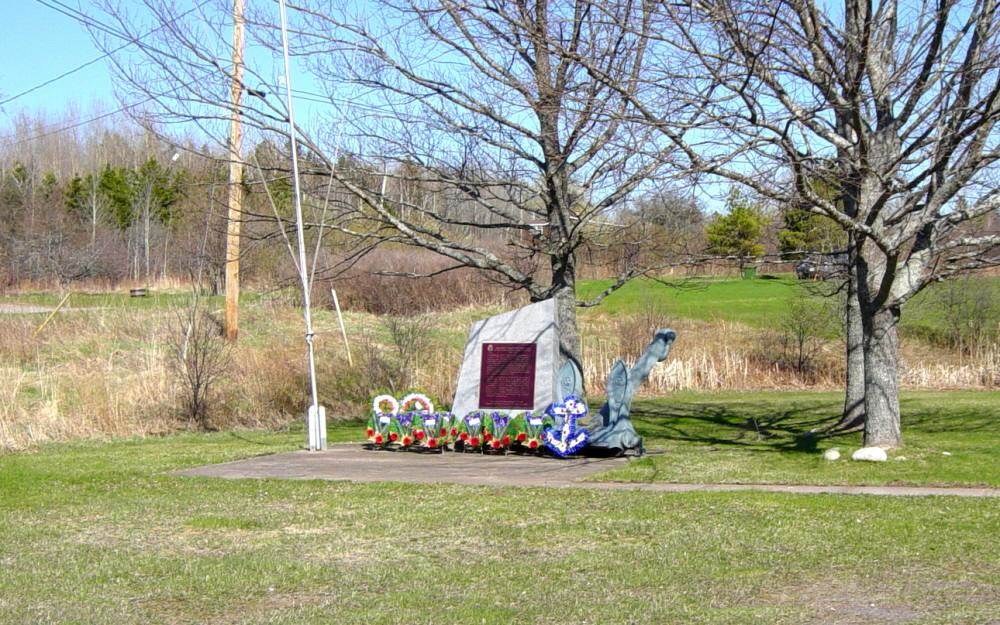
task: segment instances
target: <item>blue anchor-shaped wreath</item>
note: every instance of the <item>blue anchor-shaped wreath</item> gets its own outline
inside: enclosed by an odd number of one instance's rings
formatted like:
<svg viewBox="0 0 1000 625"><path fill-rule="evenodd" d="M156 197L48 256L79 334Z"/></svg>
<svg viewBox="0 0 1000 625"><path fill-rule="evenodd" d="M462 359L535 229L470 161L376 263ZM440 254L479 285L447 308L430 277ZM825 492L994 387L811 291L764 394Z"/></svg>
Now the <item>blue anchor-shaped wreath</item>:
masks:
<svg viewBox="0 0 1000 625"><path fill-rule="evenodd" d="M585 427L578 426L578 420L588 414L588 408L584 400L575 395L569 395L560 402L553 403L547 411L554 421L554 426L546 429L544 435L544 443L556 456L564 457L574 454L585 446L589 439L589 434Z"/></svg>

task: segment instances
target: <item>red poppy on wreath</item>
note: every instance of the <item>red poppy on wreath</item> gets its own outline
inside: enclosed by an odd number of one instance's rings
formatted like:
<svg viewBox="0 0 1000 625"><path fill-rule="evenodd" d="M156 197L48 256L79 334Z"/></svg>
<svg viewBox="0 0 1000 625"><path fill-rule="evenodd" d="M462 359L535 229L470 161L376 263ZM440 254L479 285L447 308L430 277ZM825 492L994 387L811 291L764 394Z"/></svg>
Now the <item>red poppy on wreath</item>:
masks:
<svg viewBox="0 0 1000 625"><path fill-rule="evenodd" d="M471 446L475 447L479 446L480 442L480 441L479 437L472 436L468 441Z"/></svg>
<svg viewBox="0 0 1000 625"><path fill-rule="evenodd" d="M532 439L532 440L528 442L528 447L531 449L537 449L539 445L539 443L537 439Z"/></svg>
<svg viewBox="0 0 1000 625"><path fill-rule="evenodd" d="M516 435L516 441L519 442L524 442L526 439L526 433L522 432L521 432Z"/></svg>
<svg viewBox="0 0 1000 625"><path fill-rule="evenodd" d="M416 430L414 434L415 434L416 440L423 440L425 436L425 432L422 430Z"/></svg>
<svg viewBox="0 0 1000 625"><path fill-rule="evenodd" d="M437 439L433 438L430 438L427 443L428 447L432 448L436 448L438 444Z"/></svg>
<svg viewBox="0 0 1000 625"><path fill-rule="evenodd" d="M373 428L370 427L366 429L366 436L370 438L371 437L373 436L375 432Z"/></svg>
<svg viewBox="0 0 1000 625"><path fill-rule="evenodd" d="M501 445L506 446L510 444L511 440L509 435L505 435L501 440Z"/></svg>
<svg viewBox="0 0 1000 625"><path fill-rule="evenodd" d="M492 440L490 444L493 449L498 449L502 446L501 445L500 441L496 440Z"/></svg>
<svg viewBox="0 0 1000 625"><path fill-rule="evenodd" d="M398 438L398 434L395 432L391 432L389 435L389 439L391 442L395 442Z"/></svg>
<svg viewBox="0 0 1000 625"><path fill-rule="evenodd" d="M442 437L448 436L447 435L447 429L445 428L441 428L439 432L439 436Z"/></svg>
<svg viewBox="0 0 1000 625"><path fill-rule="evenodd" d="M411 437L407 436L403 436L401 443L404 446L409 446L413 441Z"/></svg>
<svg viewBox="0 0 1000 625"><path fill-rule="evenodd" d="M450 432L450 435L453 437L457 435L458 433L457 428L455 428L453 427Z"/></svg>
<svg viewBox="0 0 1000 625"><path fill-rule="evenodd" d="M489 441L492 439L492 435L489 431L485 431L487 432L484 432L483 437L484 441Z"/></svg>
<svg viewBox="0 0 1000 625"><path fill-rule="evenodd" d="M382 434L377 434L374 439L374 443L380 444L384 442L384 438L383 438Z"/></svg>
<svg viewBox="0 0 1000 625"><path fill-rule="evenodd" d="M460 438L462 441L466 441L470 438L468 433L466 432L462 432L460 436Z"/></svg>

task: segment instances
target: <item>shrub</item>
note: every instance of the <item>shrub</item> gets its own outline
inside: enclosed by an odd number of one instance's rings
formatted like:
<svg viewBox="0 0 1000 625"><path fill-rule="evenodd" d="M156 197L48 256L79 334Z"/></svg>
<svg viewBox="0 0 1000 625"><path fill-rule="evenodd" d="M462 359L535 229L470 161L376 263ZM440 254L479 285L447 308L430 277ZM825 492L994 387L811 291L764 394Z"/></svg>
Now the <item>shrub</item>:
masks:
<svg viewBox="0 0 1000 625"><path fill-rule="evenodd" d="M169 340L171 348L171 368L182 390L182 401L187 421L208 430L210 401L215 384L226 375L230 365L230 346L221 336L222 324L205 310L199 297L195 295L186 309L179 310Z"/></svg>
<svg viewBox="0 0 1000 625"><path fill-rule="evenodd" d="M816 299L801 291L796 297L792 299L782 315L777 330L763 332L758 347L758 354L765 360L785 370L793 371L800 376L804 382L812 382L818 368L821 355L828 338L836 333L839 326L838 306L836 298Z"/></svg>

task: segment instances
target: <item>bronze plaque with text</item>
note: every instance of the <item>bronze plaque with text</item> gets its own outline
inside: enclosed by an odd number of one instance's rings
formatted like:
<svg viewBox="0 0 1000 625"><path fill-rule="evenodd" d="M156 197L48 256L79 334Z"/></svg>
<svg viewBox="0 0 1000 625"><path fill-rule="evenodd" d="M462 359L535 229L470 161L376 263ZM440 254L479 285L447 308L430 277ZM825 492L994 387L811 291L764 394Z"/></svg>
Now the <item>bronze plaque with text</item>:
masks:
<svg viewBox="0 0 1000 625"><path fill-rule="evenodd" d="M534 396L536 353L536 343L483 343L482 350L479 402L479 408L516 409L532 409L534 405Z"/></svg>

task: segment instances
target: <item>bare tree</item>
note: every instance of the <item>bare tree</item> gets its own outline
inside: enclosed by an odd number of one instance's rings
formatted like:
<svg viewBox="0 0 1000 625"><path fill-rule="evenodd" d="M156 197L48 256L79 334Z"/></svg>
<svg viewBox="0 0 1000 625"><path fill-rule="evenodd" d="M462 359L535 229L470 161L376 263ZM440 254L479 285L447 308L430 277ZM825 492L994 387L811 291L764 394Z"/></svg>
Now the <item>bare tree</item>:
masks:
<svg viewBox="0 0 1000 625"><path fill-rule="evenodd" d="M579 359L576 305L592 305L644 269L636 263L626 262L613 286L591 302L576 301L577 253L587 241L615 242L631 236L618 217L641 187L667 174L670 144L634 110L631 95L642 86L649 16L644 6L624 3L601 7L584 0L522 2L376 1L365 4L361 15L355 5L305 0L291 5L296 63L306 66L319 92L297 93L330 117L303 130L300 142L317 175L335 177L338 189L358 201L336 201L337 230L366 242L366 250L383 243L402 243L435 251L453 262L446 270L472 266L536 300L556 297L565 357ZM221 140L222 121L228 116L226 69L214 59L223 58L225 20L203 9L186 18L161 0L143 0L156 25L153 36L136 43L137 57L118 66L122 84L151 102L144 112L154 119L194 121ZM251 98L241 111L247 124L259 133L276 132L285 112L272 98ZM274 13L268 5L247 16L251 46L277 48ZM276 79L254 63L250 52L246 81L261 91L273 92ZM107 0L101 3L117 29L136 35L143 30ZM660 107L660 116L683 113L684 105L670 112ZM601 78L587 70L599 67Z"/></svg>
<svg viewBox="0 0 1000 625"><path fill-rule="evenodd" d="M631 99L645 119L678 147L689 170L733 180L777 201L797 201L836 221L849 235L850 301L848 308L848 356L854 384L849 389L848 404L857 399L859 374L864 376L865 444L897 447L901 442L898 390L898 325L904 304L928 284L968 270L1000 263L1000 233L971 225L1000 208L1000 184L997 161L1000 156L1000 24L996 0L898 2L846 0L839 7L814 0L695 0L682 3L659 3L671 28L653 37L649 45L673 47L686 53L687 62L661 68L660 81L669 74L671 93L657 95L654 89L619 88L619 95L641 94L646 100ZM681 88L704 100L703 122L696 130L679 132L670 117L674 91ZM834 195L815 193L815 180L834 182ZM658 113L665 100L667 115Z"/></svg>
<svg viewBox="0 0 1000 625"><path fill-rule="evenodd" d="M190 422L204 429L209 429L210 408L212 393L217 383L227 375L231 361L231 346L221 337L221 323L206 310L196 288L187 307L177 310L175 323L167 338L171 353L169 363L181 389L185 417Z"/></svg>

